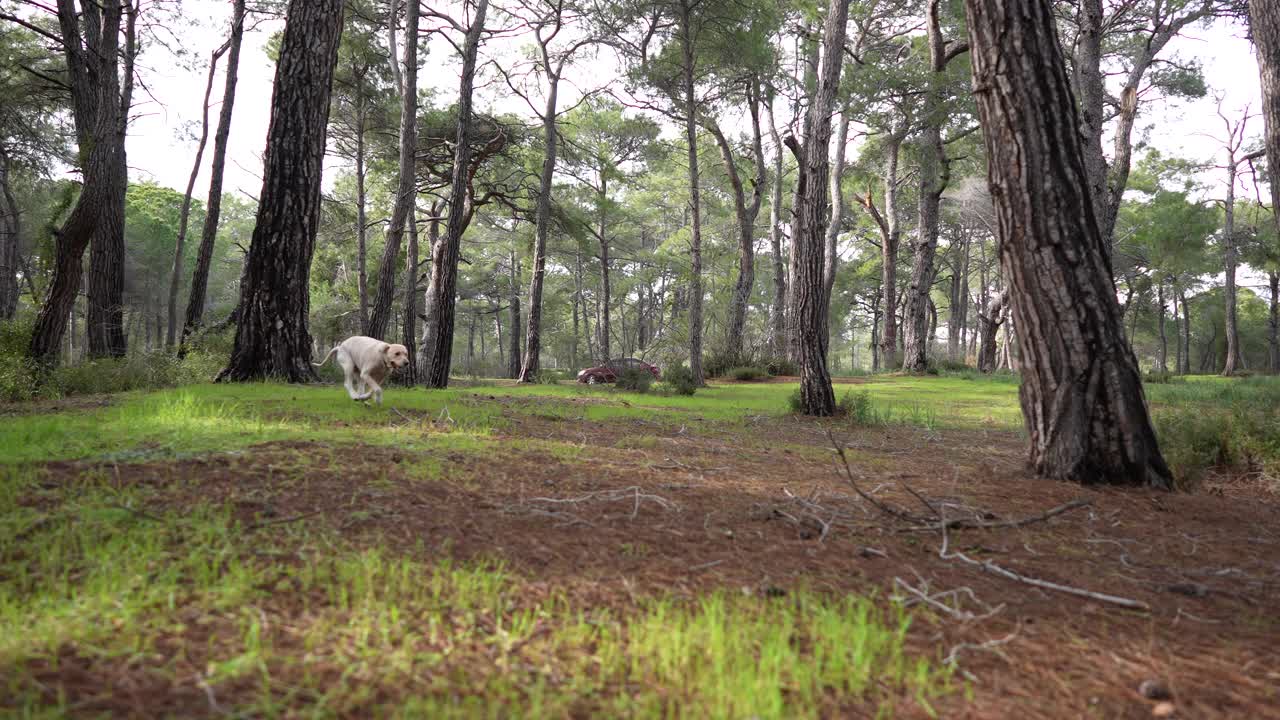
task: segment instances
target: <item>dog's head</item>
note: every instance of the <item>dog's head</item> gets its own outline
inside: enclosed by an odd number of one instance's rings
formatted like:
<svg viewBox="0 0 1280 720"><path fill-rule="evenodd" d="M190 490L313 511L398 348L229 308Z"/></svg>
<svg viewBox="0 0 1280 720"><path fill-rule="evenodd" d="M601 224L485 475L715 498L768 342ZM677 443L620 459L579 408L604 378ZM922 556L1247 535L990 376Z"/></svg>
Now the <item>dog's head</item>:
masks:
<svg viewBox="0 0 1280 720"><path fill-rule="evenodd" d="M389 367L394 368L401 368L405 366L409 363L409 357L407 349L403 344L389 344L383 349L384 360Z"/></svg>

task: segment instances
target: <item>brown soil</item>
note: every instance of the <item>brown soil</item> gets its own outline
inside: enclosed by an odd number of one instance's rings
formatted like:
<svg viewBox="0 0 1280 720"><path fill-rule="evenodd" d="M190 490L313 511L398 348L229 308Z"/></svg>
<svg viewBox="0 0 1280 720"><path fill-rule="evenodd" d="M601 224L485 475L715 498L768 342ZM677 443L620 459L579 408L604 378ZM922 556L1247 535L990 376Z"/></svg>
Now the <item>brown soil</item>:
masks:
<svg viewBox="0 0 1280 720"><path fill-rule="evenodd" d="M1280 718L1280 499L1238 485L1229 493L1174 494L1096 489L1034 479L1022 472L1022 443L1010 432L928 431L907 428L839 429L860 487L891 507L921 516L943 507L948 517L997 522L1033 516L1078 498L1090 505L1017 528L951 530L950 548L1028 576L1146 603L1149 613L1012 581L940 556L940 533L904 530L913 523L889 516L853 494L820 424L794 419L767 419L742 427L666 428L642 422L593 423L513 415L507 438L551 438L586 445L581 458L564 462L544 452L448 453L428 458L393 449L290 442L172 462L119 466L119 482L154 486L157 509L187 507L195 500L229 504L246 528L266 529L270 523L328 523L355 544L390 546L400 552L501 559L524 580L530 598L559 592L584 605L628 606L654 593L688 597L718 587L772 595L803 587L831 593L894 593L897 581L934 594L960 589L959 611L988 618L963 620L935 610L913 625L912 649L940 658L952 652L972 679L972 697L954 693L938 707L943 718L1151 717L1155 703L1137 692L1147 679L1167 686L1181 718ZM72 656L55 665L44 683L79 688L92 672ZM49 482L74 482L88 467L77 462L47 465ZM423 460L440 464L432 479L423 478Z"/></svg>

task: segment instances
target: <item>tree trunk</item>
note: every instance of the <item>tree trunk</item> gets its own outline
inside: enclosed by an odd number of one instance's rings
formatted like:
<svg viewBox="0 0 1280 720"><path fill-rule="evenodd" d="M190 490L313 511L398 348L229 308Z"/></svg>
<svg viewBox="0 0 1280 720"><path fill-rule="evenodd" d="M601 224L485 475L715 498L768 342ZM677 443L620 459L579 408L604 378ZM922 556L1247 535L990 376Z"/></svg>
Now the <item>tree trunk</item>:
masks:
<svg viewBox="0 0 1280 720"><path fill-rule="evenodd" d="M1267 163L1272 173L1270 185L1273 215L1280 232L1280 180L1276 178L1280 164L1280 6L1270 0L1249 0L1250 26L1257 52L1263 100L1262 105ZM1280 373L1280 314L1277 279L1279 273L1273 270L1268 275L1271 295L1269 324L1270 370L1274 373Z"/></svg>
<svg viewBox="0 0 1280 720"><path fill-rule="evenodd" d="M408 352L409 362L401 372L401 381L407 386L417 385L417 300L418 294L417 285L419 273L419 243L416 210L416 206L411 210L408 222L408 246L406 252L403 291L402 341Z"/></svg>
<svg viewBox="0 0 1280 720"><path fill-rule="evenodd" d="M120 25L124 2L116 0L86 6L82 16L73 0L58 0L58 16L72 91L73 111L84 183L80 194L64 225L55 235L53 275L44 303L37 317L28 353L33 360L45 365L54 364L79 291L83 284L82 264L84 253L105 215L114 211L114 188L125 165L120 127L123 122L119 54ZM73 340L68 336L68 355L73 356ZM82 31L81 23L91 31Z"/></svg>
<svg viewBox="0 0 1280 720"><path fill-rule="evenodd" d="M918 373L926 371L931 338L928 332L928 308L935 271L935 262L940 220L939 211L941 196L949 181L949 162L946 156L941 131L946 118L942 94L943 75L947 63L945 42L942 35L939 17L938 0L931 0L927 12L928 41L931 67L924 98L923 123L920 144L920 186L918 206L918 229L913 251L912 271L904 312L904 370Z"/></svg>
<svg viewBox="0 0 1280 720"><path fill-rule="evenodd" d="M1166 322L1166 309L1164 295L1164 287L1163 282L1157 282L1157 289L1158 321L1158 331L1160 343L1157 361L1157 369L1160 374L1168 373L1167 362L1167 338L1165 326Z"/></svg>
<svg viewBox="0 0 1280 720"><path fill-rule="evenodd" d="M1180 293L1180 301L1182 309L1182 335L1184 367L1182 373L1187 375L1191 374L1191 361L1190 348L1191 328L1190 307L1185 293Z"/></svg>
<svg viewBox="0 0 1280 720"><path fill-rule="evenodd" d="M363 94L364 85L362 77L356 79L356 110L357 116L355 132L356 137L355 160L356 202L357 272L358 308L361 334L368 336L370 332L370 323L368 293L367 254L367 196L366 185L365 140L367 108Z"/></svg>
<svg viewBox="0 0 1280 720"><path fill-rule="evenodd" d="M134 77L133 71L137 50L137 8L126 2L124 12L126 18L125 41L120 80L119 110L111 142L119 147L119 160L114 173L106 178L108 198L104 203L91 239L88 281L88 347L90 357L123 357L127 349L123 312L123 303L125 260L124 219L128 180L125 145Z"/></svg>
<svg viewBox="0 0 1280 720"><path fill-rule="evenodd" d="M906 132L905 124L898 120L888 136L886 148L885 189L882 241L882 269L881 290L884 312L883 329L881 333L881 367L888 369L897 367L898 351L898 339L896 311L898 300L896 293L898 252L901 234L899 222L898 204L899 166L901 146Z"/></svg>
<svg viewBox="0 0 1280 720"><path fill-rule="evenodd" d="M1269 371L1273 374L1280 374L1280 271L1274 270L1268 273L1268 278L1270 295L1268 328L1269 332L1268 338L1269 344Z"/></svg>
<svg viewBox="0 0 1280 720"><path fill-rule="evenodd" d="M611 304L610 243L607 222L608 181L606 173L602 166L599 179L600 190L597 203L600 209L598 235L600 250L599 254L601 277L600 293L597 298L597 316L596 320L597 340L600 356L596 359L602 363L611 359Z"/></svg>
<svg viewBox="0 0 1280 720"><path fill-rule="evenodd" d="M1104 12L1102 0L1080 0L1074 69L1074 88L1079 100L1079 116L1085 167L1091 196L1100 225L1099 229L1110 253L1111 229L1103 222L1110 202L1107 181L1108 167L1102 144L1104 129L1106 92L1102 69L1104 24Z"/></svg>
<svg viewBox="0 0 1280 720"><path fill-rule="evenodd" d="M786 318L787 314L786 302L788 294L786 268L783 260L782 241L782 190L784 179L783 147L772 110L773 96L771 91L766 100L769 129L775 149L770 205L770 247L772 255L774 292L770 316L770 341L771 355L775 358L785 357L787 350Z"/></svg>
<svg viewBox="0 0 1280 720"><path fill-rule="evenodd" d="M1180 308L1176 285L1171 286L1170 300L1172 304L1172 317L1174 329L1175 361L1175 374L1181 374L1183 366L1180 314Z"/></svg>
<svg viewBox="0 0 1280 720"><path fill-rule="evenodd" d="M834 395L827 366L828 332L828 309L824 284L825 225L828 219L827 208L829 183L828 154L832 130L831 124L839 82L850 0L830 0L822 35L822 56L814 103L808 109L805 120L805 135L803 147L789 136L789 145L796 154L800 170L797 184L793 240L797 262L793 282L801 380L800 389L802 411L807 415L830 416L836 411Z"/></svg>
<svg viewBox="0 0 1280 720"><path fill-rule="evenodd" d="M233 0L233 15L227 57L226 77L211 161L211 172L205 219L192 278L178 353L180 358L186 355L186 341L201 324L207 295L207 285L219 223L224 170L237 83L240 52L246 11L245 0Z"/></svg>
<svg viewBox="0 0 1280 720"><path fill-rule="evenodd" d="M1088 191L1078 120L1048 0L1026 3L1003 0L966 0L976 95L989 162L989 182L998 220L1001 262L1009 285L1022 358L1021 402L1030 443L1029 462L1039 476L1075 481L1171 488L1173 478L1160 453L1148 415L1136 360L1123 337L1122 320L1105 248Z"/></svg>
<svg viewBox="0 0 1280 720"><path fill-rule="evenodd" d="M221 381L241 381L274 378L303 383L318 379L311 362L312 344L308 328L310 267L321 208L321 181L332 83L343 24L344 0L290 0L277 66L264 164L264 181L239 301L239 320L230 362L217 378Z"/></svg>
<svg viewBox="0 0 1280 720"><path fill-rule="evenodd" d="M431 215L428 227L428 250L430 257L430 274L427 289L424 294L423 329L423 337L418 358L418 376L425 376L427 359L432 352L430 344L438 334L435 326L439 316L438 299L435 289L443 283L441 260L443 247L440 236L440 212L442 208L441 202L432 204Z"/></svg>
<svg viewBox="0 0 1280 720"><path fill-rule="evenodd" d="M551 196L558 151L558 136L556 121L558 98L559 68L552 70L549 59L544 57L544 68L548 76L548 90L545 109L542 117L544 146L544 153L535 213L535 236L533 262L529 293L529 301L524 358L517 380L526 383L536 382L540 367L543 290L545 280L546 248L551 218Z"/></svg>
<svg viewBox="0 0 1280 720"><path fill-rule="evenodd" d="M1237 162L1233 153L1227 167L1228 181L1223 232L1224 267L1225 273L1224 290L1225 312L1224 317L1226 341L1225 363L1221 374L1228 377L1238 371L1240 363L1240 343L1237 318L1237 287L1236 278L1238 266L1238 254L1234 229L1235 182L1237 175Z"/></svg>
<svg viewBox="0 0 1280 720"><path fill-rule="evenodd" d="M489 4L488 0L478 0L471 25L467 30L463 52L458 108L458 115L446 228L442 239L438 268L433 268L432 302L436 304L431 334L424 338L425 385L432 388L448 387L454 333L456 289L461 237L469 224L473 210L471 189L472 157L470 138L472 111L472 90L474 85L478 48Z"/></svg>
<svg viewBox="0 0 1280 720"><path fill-rule="evenodd" d="M1009 291L1005 290L994 296L989 302L984 313L979 313L979 328L980 338L977 359L977 366L980 371L988 374L994 372L998 367L997 346L997 334L1000 327L1004 322L1003 318L1004 310L1009 298Z"/></svg>
<svg viewBox="0 0 1280 720"><path fill-rule="evenodd" d="M405 226L415 201L415 167L417 104L417 56L419 13L419 2L411 1L406 4L406 29L404 42L403 85L400 89L401 97L399 175L395 201L389 227L385 237L385 245L379 272L378 285L369 321L368 334L376 338L383 338L392 317L392 307L395 291L395 273ZM465 118L460 116L460 123L469 124L470 99L467 98L468 113ZM483 18L483 10L478 10L478 18Z"/></svg>
<svg viewBox="0 0 1280 720"><path fill-rule="evenodd" d="M760 209L767 177L767 168L763 149L759 107L760 103L758 86L753 80L746 93L748 111L752 126L752 154L755 172L752 182L751 198L748 202L744 184L736 166L732 149L727 139L714 119L705 119L704 124L715 140L720 151L732 191L738 236L738 273L730 300L729 319L726 336L726 349L734 358L744 358L744 336L747 310L754 285L755 270L754 237L755 222Z"/></svg>
<svg viewBox="0 0 1280 720"><path fill-rule="evenodd" d="M507 377L519 379L522 366L521 359L521 319L520 280L521 270L517 253L513 247L510 256L510 319L508 365Z"/></svg>
<svg viewBox="0 0 1280 720"><path fill-rule="evenodd" d="M176 341L178 311L177 307L181 273L193 191L199 172L208 137L209 123L209 103L218 61L227 48L226 43L213 53L210 63L206 88L202 105L201 133L195 157L180 212L179 229L176 240L174 256L168 293L166 346L172 347Z"/></svg>
<svg viewBox="0 0 1280 720"><path fill-rule="evenodd" d="M0 320L11 320L16 313L19 291L17 277L20 264L19 256L20 222L19 210L11 188L9 177L9 160L0 148Z"/></svg>
<svg viewBox="0 0 1280 720"><path fill-rule="evenodd" d="M845 211L845 201L841 185L845 166L848 131L851 118L848 112L842 112L835 139L835 158L831 165L829 178L831 202L831 217L825 233L824 260L824 285L825 303L829 306L837 268L837 241L842 228Z"/></svg>
<svg viewBox="0 0 1280 720"><path fill-rule="evenodd" d="M683 64L682 70L685 119L685 131L689 164L688 173L690 196L691 230L688 331L689 341L689 365L695 385L700 386L705 383L702 365L702 333L703 313L701 201L697 140L697 110L694 81L696 60L691 15L693 3L689 0L682 0L680 7L680 41L682 46Z"/></svg>

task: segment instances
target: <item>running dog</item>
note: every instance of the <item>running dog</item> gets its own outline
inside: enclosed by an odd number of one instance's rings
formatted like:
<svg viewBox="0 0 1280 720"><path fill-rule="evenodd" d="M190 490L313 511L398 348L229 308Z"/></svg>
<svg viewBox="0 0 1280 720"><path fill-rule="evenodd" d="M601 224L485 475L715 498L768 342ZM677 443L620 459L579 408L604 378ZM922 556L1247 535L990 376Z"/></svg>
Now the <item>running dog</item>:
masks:
<svg viewBox="0 0 1280 720"><path fill-rule="evenodd" d="M409 361L408 351L404 345L387 343L367 336L353 336L334 347L320 363L312 363L317 367L321 367L336 354L336 361L343 369L345 387L352 400L363 401L372 397L379 406L382 400L382 383L388 373L407 365Z"/></svg>

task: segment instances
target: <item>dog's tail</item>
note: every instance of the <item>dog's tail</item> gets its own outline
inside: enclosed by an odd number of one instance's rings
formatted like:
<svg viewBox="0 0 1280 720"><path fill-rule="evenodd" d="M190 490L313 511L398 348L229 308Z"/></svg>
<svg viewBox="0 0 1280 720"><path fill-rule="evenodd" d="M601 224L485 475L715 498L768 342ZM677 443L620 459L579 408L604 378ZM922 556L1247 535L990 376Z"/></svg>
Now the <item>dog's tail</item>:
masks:
<svg viewBox="0 0 1280 720"><path fill-rule="evenodd" d="M320 363L311 363L316 367L320 367L327 363L330 358L336 353L339 348L335 345L329 352Z"/></svg>

